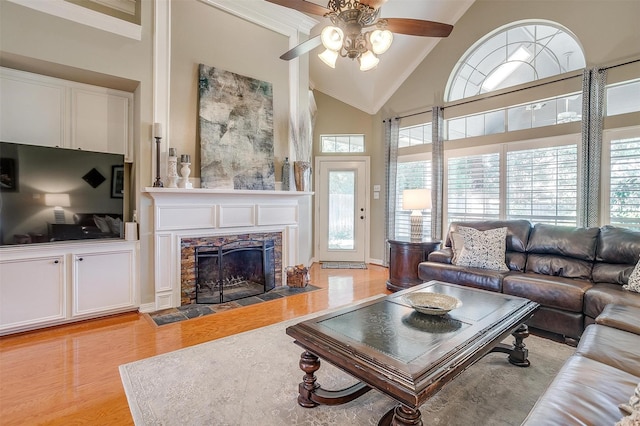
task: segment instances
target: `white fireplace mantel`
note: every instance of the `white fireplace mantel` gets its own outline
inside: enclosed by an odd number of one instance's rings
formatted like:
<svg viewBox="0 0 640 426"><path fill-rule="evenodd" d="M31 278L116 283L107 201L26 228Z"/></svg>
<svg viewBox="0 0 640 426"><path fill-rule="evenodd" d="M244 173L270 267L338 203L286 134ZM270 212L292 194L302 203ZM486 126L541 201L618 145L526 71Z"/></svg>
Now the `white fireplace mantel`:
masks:
<svg viewBox="0 0 640 426"><path fill-rule="evenodd" d="M247 190L193 189L148 187L143 190L153 201L152 209L153 215L151 231L153 235L155 302L156 310L180 306L180 246L181 238L186 237L225 235L258 232L283 232L282 263L283 267L300 264L310 264L312 248L311 209L313 192Z"/></svg>

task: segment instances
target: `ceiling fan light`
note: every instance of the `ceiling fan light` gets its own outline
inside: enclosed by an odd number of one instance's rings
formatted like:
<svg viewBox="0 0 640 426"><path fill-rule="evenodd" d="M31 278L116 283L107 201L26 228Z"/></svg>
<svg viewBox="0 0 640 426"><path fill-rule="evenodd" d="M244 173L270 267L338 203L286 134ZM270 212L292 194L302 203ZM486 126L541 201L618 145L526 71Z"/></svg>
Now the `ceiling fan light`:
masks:
<svg viewBox="0 0 640 426"><path fill-rule="evenodd" d="M378 55L385 53L391 45L393 40L393 34L388 30L381 30L377 29L372 32L370 36L370 40L372 47L372 52Z"/></svg>
<svg viewBox="0 0 640 426"><path fill-rule="evenodd" d="M376 67L379 63L379 59L371 51L367 51L361 55L358 59L360 63L360 71L367 71L372 69Z"/></svg>
<svg viewBox="0 0 640 426"><path fill-rule="evenodd" d="M342 46L344 37L344 33L340 28L333 26L327 26L322 30L321 35L321 41L325 48L331 50L335 51L339 51Z"/></svg>
<svg viewBox="0 0 640 426"><path fill-rule="evenodd" d="M338 56L338 52L333 50L327 49L325 51L320 54L318 54L318 57L327 65L332 68L335 68L336 61Z"/></svg>

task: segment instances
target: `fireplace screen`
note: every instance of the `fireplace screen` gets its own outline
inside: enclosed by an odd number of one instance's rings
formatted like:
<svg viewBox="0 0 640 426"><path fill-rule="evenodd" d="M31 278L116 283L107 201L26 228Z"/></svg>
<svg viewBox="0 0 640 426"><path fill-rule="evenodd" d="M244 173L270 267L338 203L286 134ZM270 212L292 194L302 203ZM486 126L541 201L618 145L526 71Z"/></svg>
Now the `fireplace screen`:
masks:
<svg viewBox="0 0 640 426"><path fill-rule="evenodd" d="M217 304L265 293L275 287L275 271L274 244L273 240L242 240L224 244L195 247L196 267L196 303L209 304Z"/></svg>

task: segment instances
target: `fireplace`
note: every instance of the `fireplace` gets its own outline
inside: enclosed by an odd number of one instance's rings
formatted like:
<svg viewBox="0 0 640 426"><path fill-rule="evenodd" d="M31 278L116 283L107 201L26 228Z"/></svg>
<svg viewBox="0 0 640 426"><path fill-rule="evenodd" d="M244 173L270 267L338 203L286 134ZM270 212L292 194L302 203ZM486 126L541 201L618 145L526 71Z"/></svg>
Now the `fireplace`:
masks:
<svg viewBox="0 0 640 426"><path fill-rule="evenodd" d="M257 240L249 239L199 247L195 247L196 287L196 304L219 304L265 293L275 287L275 267L274 244L273 240Z"/></svg>
<svg viewBox="0 0 640 426"><path fill-rule="evenodd" d="M214 236L190 237L181 239L181 305L196 304L219 304L264 293L282 284L282 244L283 236L281 232L257 233Z"/></svg>

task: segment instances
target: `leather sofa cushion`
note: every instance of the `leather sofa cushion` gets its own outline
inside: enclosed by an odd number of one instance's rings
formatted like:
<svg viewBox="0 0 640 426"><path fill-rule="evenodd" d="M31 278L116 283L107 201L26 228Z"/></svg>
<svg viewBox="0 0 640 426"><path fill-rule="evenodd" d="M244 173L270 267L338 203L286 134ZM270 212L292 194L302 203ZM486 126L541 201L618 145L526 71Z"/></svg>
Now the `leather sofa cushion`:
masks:
<svg viewBox="0 0 640 426"><path fill-rule="evenodd" d="M598 243L596 258L597 262L603 262L617 264L635 265L640 257L640 231L633 231L633 230L606 225L601 228Z"/></svg>
<svg viewBox="0 0 640 426"><path fill-rule="evenodd" d="M565 363L546 391L539 399L522 424L530 426L585 425L614 425L623 415L618 407L619 403L627 401L637 385L640 377L628 373L592 359L577 355L573 355Z"/></svg>
<svg viewBox="0 0 640 426"><path fill-rule="evenodd" d="M584 297L584 314L592 318L596 318L608 304L622 304L640 307L640 294L625 290L619 284L597 283L587 291Z"/></svg>
<svg viewBox="0 0 640 426"><path fill-rule="evenodd" d="M554 276L569 278L574 278L587 280L591 279L593 263L587 261L566 257L544 254L531 254L527 256L526 272Z"/></svg>
<svg viewBox="0 0 640 426"><path fill-rule="evenodd" d="M563 310L555 309L541 306L526 323L530 327L560 335L578 340L582 334L584 327L583 313L579 312L570 312Z"/></svg>
<svg viewBox="0 0 640 426"><path fill-rule="evenodd" d="M629 277L634 269L635 265L604 263L597 262L593 265L592 274L592 278L593 282L610 283L621 285L627 284Z"/></svg>
<svg viewBox="0 0 640 426"><path fill-rule="evenodd" d="M454 265L434 262L423 262L418 265L418 275L421 280L426 281L435 280L453 283L496 292L501 292L503 277L510 272L503 272L491 270L472 268L463 268Z"/></svg>
<svg viewBox="0 0 640 426"><path fill-rule="evenodd" d="M605 325L611 327L634 333L640 335L640 307L636 307L627 305L615 304L608 304L603 310L599 316L595 320L597 324Z"/></svg>
<svg viewBox="0 0 640 426"><path fill-rule="evenodd" d="M600 228L578 228L541 224L536 224L531 232L527 247L527 253L543 254L567 257L593 262L595 258L597 241Z"/></svg>
<svg viewBox="0 0 640 426"><path fill-rule="evenodd" d="M448 247L443 249L432 251L434 252L429 253L427 260L429 261L441 263L452 264L453 252L452 247Z"/></svg>
<svg viewBox="0 0 640 426"><path fill-rule="evenodd" d="M640 348L640 335L610 327L602 325L595 324L588 327L583 334L579 344L575 353L583 356L608 365L633 375L640 375L640 358L638 355L638 348Z"/></svg>
<svg viewBox="0 0 640 426"><path fill-rule="evenodd" d="M502 289L503 293L523 297L536 302L544 306L566 310L572 312L582 312L583 308L583 299L585 292L593 285L589 281L555 277L551 278L544 275L527 273L525 274L512 274L504 278Z"/></svg>

